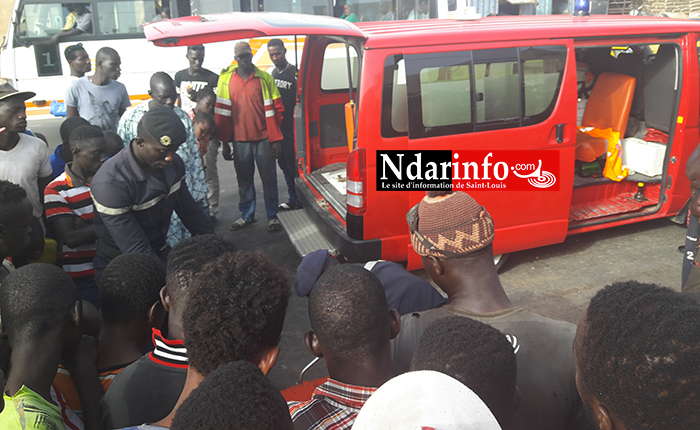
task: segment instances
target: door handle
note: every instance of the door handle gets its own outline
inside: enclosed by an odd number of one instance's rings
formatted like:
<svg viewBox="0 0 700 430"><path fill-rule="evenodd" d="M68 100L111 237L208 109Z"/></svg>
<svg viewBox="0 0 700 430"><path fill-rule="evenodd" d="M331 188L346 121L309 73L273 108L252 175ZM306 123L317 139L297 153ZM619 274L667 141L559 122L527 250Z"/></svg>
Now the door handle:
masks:
<svg viewBox="0 0 700 430"><path fill-rule="evenodd" d="M563 135L565 123L561 123L556 125L556 130L555 137L556 143L563 143Z"/></svg>

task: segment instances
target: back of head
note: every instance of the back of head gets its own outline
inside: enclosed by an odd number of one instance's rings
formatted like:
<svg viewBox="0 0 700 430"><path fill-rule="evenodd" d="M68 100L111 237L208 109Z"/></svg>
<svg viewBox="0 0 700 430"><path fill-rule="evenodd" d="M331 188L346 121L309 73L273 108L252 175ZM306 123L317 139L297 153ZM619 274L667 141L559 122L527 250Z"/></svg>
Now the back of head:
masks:
<svg viewBox="0 0 700 430"><path fill-rule="evenodd" d="M235 245L219 236L213 235L197 235L177 243L169 253L166 271L166 282L171 300L178 304L186 301L186 293L190 288L195 276L199 276L204 266L210 263L222 254L236 250Z"/></svg>
<svg viewBox="0 0 700 430"><path fill-rule="evenodd" d="M590 406L587 400L594 397L603 404L630 430L700 429L700 315L700 303L694 299L669 289L650 284L628 281L615 283L604 288L593 297L586 312L579 323L574 348L581 398Z"/></svg>
<svg viewBox="0 0 700 430"><path fill-rule="evenodd" d="M360 362L374 357L389 344L390 336L390 321L387 302L383 286L374 274L360 266L352 265L338 265L325 272L315 284L309 297L309 315L311 326L324 350L335 358L352 362Z"/></svg>
<svg viewBox="0 0 700 430"><path fill-rule="evenodd" d="M206 112L201 111L196 113L193 119L193 123L201 123L206 125L212 128L212 129L215 128L215 121L213 116L207 112Z"/></svg>
<svg viewBox="0 0 700 430"><path fill-rule="evenodd" d="M201 382L197 389L192 392L177 410L171 425L171 430L218 430L232 428L247 430L291 430L293 427L286 402L279 391L262 373L255 365L244 361L237 361L222 365Z"/></svg>
<svg viewBox="0 0 700 430"><path fill-rule="evenodd" d="M74 308L76 301L80 300L78 292L70 276L57 266L35 262L10 273L0 285L0 313L4 330L10 340L11 344L40 338L61 326L64 319L68 318Z"/></svg>
<svg viewBox="0 0 700 430"><path fill-rule="evenodd" d="M137 318L147 315L153 304L160 300L159 295L160 290L165 284L165 269L161 261L154 257L142 254L130 253L119 255L111 261L105 269L100 280L99 291L100 310L104 324L116 324L131 321Z"/></svg>
<svg viewBox="0 0 700 430"><path fill-rule="evenodd" d="M87 144L88 146L93 139L97 139L104 138L104 132L99 127L91 125L83 125L76 128L71 132L69 137L69 141L71 148L84 148Z"/></svg>
<svg viewBox="0 0 700 430"><path fill-rule="evenodd" d="M483 256L486 261L492 257L487 255L495 235L493 220L486 210L468 194L461 191L453 192L428 192L426 196L419 204L417 210L411 210L407 216L411 233L411 239L414 250L421 256L434 256L442 258L463 258L476 255Z"/></svg>
<svg viewBox="0 0 700 430"><path fill-rule="evenodd" d="M107 156L112 157L124 148L124 143L121 137L115 132L111 130L106 130L108 131L104 131L104 135L105 141L107 145Z"/></svg>
<svg viewBox="0 0 700 430"><path fill-rule="evenodd" d="M506 425L511 419L514 411L514 401L516 393L516 359L514 349L503 333L487 324L465 317L454 316L437 320L428 326L421 336L419 344L414 353L411 368L413 370L432 370L444 373L458 380L477 394L489 408L502 426Z"/></svg>
<svg viewBox="0 0 700 430"><path fill-rule="evenodd" d="M189 365L201 374L207 376L223 363L239 360L253 360L263 347L278 346L290 293L290 288L286 275L261 253L228 252L215 259L198 273L192 284L183 317L183 333L188 354Z"/></svg>
<svg viewBox="0 0 700 430"><path fill-rule="evenodd" d="M69 142L69 138L73 131L79 127L84 126L90 126L90 123L85 119L81 117L69 117L62 122L59 130L62 141L65 143Z"/></svg>
<svg viewBox="0 0 700 430"><path fill-rule="evenodd" d="M2 179L0 179L0 223L4 222L9 216L27 197L26 191L19 185Z"/></svg>
<svg viewBox="0 0 700 430"><path fill-rule="evenodd" d="M496 420L485 404L475 393L455 379L442 373L433 371L416 371L402 374L386 382L369 398L360 411L353 425L353 430L396 430L419 429L454 430L501 430Z"/></svg>

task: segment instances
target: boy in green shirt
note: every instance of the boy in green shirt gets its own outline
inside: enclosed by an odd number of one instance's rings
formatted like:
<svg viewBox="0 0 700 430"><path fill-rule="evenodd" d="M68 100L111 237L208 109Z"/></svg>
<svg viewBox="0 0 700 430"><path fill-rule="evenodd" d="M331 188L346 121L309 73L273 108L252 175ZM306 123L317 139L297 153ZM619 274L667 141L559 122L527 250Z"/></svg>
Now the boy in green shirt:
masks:
<svg viewBox="0 0 700 430"><path fill-rule="evenodd" d="M0 416L0 429L43 430L60 430L77 428L74 424L66 425L60 407L52 400L51 387L60 360L70 372L78 391L83 408L84 428L90 430L99 428L99 400L102 395L95 364L96 342L94 338L83 336L82 311L82 302L72 279L61 269L52 265L38 263L25 266L11 273L0 285L0 312L4 333L8 336L11 348L11 369L8 375L4 395L4 408Z"/></svg>

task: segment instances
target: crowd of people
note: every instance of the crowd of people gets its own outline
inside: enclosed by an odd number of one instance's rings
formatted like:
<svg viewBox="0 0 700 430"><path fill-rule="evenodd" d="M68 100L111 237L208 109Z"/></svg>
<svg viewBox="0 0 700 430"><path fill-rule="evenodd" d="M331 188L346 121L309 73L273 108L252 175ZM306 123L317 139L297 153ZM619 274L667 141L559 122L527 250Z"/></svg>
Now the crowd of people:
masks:
<svg viewBox="0 0 700 430"><path fill-rule="evenodd" d="M160 71L151 77L149 100L127 111L129 100L119 78L119 54L106 47L97 52L95 73L87 78L81 46L65 51L77 78L67 91L68 117L60 127L62 144L52 155L45 142L27 132L25 101L34 94L0 85L0 338L0 385L4 386L0 428L28 430L165 429L406 429L413 428L533 430L700 429L700 301L697 296L634 281L607 285L594 296L576 325L547 318L513 304L503 288L493 261L494 222L486 209L465 192L430 192L406 215L412 243L432 281L446 296L396 263L344 264L323 249L308 255L299 266L292 286L299 296L308 296L309 331L302 338L312 355L325 361L329 376L306 398L287 401L266 376L279 360L281 335L292 288L286 274L264 254L238 251L232 242L213 234L212 224L219 207L215 162L220 146L226 159L233 159L239 185L241 217L230 228L236 231L256 222L253 177L256 164L262 180L268 230L280 231L277 210L301 207L294 191L293 112L296 69L286 61L284 43L274 39L267 46L276 68L271 76L253 65L250 45L241 42L235 46L236 64L216 75L202 68L204 47L190 46L186 55L191 67L172 77ZM291 200L278 205L275 157L285 175Z"/></svg>

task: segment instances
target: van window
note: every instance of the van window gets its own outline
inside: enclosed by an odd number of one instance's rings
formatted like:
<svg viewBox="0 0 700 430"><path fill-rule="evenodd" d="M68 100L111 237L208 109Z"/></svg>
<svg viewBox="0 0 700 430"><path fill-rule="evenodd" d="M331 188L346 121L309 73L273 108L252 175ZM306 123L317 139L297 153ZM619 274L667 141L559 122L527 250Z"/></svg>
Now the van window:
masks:
<svg viewBox="0 0 700 430"><path fill-rule="evenodd" d="M325 49L321 75L321 89L325 91L348 90L348 71L346 53L346 48L344 43L331 43ZM357 89L357 84L359 72L359 63L356 49L351 44L350 49L350 56L351 60L353 89Z"/></svg>
<svg viewBox="0 0 700 430"><path fill-rule="evenodd" d="M544 46L423 54L388 57L385 61L383 89L382 134L385 138L403 135L408 131L411 138L418 138L532 125L544 121L553 111L562 82L567 50L565 46Z"/></svg>
<svg viewBox="0 0 700 430"><path fill-rule="evenodd" d="M141 0L131 1L117 1L101 2L98 4L99 10L99 30L100 34L124 34L143 33L143 23L152 21L156 19L156 11L154 2Z"/></svg>

